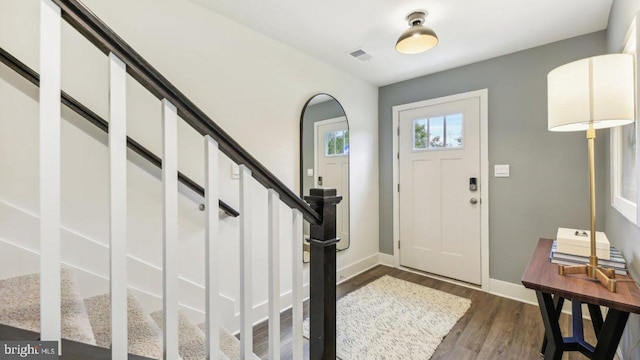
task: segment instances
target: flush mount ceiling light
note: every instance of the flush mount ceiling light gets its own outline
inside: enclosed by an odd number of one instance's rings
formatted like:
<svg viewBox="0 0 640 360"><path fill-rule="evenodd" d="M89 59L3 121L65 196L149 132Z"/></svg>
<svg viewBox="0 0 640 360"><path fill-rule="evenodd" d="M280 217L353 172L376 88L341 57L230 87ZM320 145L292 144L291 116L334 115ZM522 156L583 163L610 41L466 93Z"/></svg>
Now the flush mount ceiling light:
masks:
<svg viewBox="0 0 640 360"><path fill-rule="evenodd" d="M415 54L423 52L435 47L438 43L438 38L434 31L430 28L423 26L427 13L420 11L416 11L407 16L408 25L412 26L400 36L395 47L397 51L403 54Z"/></svg>

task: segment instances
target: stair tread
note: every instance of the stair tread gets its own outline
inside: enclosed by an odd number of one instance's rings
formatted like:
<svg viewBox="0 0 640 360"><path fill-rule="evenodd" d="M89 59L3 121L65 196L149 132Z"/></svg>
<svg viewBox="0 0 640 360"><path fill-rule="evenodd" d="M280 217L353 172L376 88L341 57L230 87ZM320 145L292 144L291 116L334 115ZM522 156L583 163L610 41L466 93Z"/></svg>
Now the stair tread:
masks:
<svg viewBox="0 0 640 360"><path fill-rule="evenodd" d="M128 294L128 351L132 354L153 358L163 358L163 347L162 332L151 318L144 310L142 306L139 302L133 295ZM111 325L110 298L109 294L104 294L85 299L85 303L96 341L97 346L109 348L111 343Z"/></svg>
<svg viewBox="0 0 640 360"><path fill-rule="evenodd" d="M10 326L40 333L40 274L36 273L0 280L0 323ZM79 342L96 345L96 342L83 300L76 287L71 270L62 268L61 273L61 312L62 319L61 329L63 338Z"/></svg>
<svg viewBox="0 0 640 360"><path fill-rule="evenodd" d="M240 360L240 341L224 327L221 327L220 336L220 346L223 352L229 356L229 360ZM198 328L202 333L204 337L205 331L205 323L198 324ZM252 359L259 360L261 359L258 356L254 354Z"/></svg>
<svg viewBox="0 0 640 360"><path fill-rule="evenodd" d="M179 355L185 360L196 360L205 359L206 355L205 340L203 335L196 326L192 324L184 314L180 312L179 315ZM163 329L163 312L162 310L151 313L152 318L161 329Z"/></svg>
<svg viewBox="0 0 640 360"><path fill-rule="evenodd" d="M206 358L206 338L204 332L197 326L192 323L184 313L179 312L179 337L180 355L185 360L198 360ZM221 351L220 359L229 360L240 360L239 351L239 341L222 326L220 329L220 345ZM163 315L161 310L151 314L151 316L156 322L160 328L163 328Z"/></svg>

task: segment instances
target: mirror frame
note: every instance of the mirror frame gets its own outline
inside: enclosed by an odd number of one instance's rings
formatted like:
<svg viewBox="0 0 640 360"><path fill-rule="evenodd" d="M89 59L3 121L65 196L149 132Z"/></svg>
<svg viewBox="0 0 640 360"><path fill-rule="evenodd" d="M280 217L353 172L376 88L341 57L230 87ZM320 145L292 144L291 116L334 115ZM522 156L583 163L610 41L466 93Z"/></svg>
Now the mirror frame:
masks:
<svg viewBox="0 0 640 360"><path fill-rule="evenodd" d="M301 198L304 198L304 180L305 176L304 171L304 146L303 141L304 119L305 114L312 100L318 96L327 96L336 102L340 108L347 122L347 127L349 131L349 139L351 145L351 128L347 114L341 102L333 96L327 93L316 93L307 100L304 105L301 112L299 124L299 168L300 194ZM351 196L351 147L350 145L349 154L349 175L348 188L349 196ZM351 232L351 199L349 199L349 208L346 210L349 211L349 235ZM349 242L346 247L337 249L337 253L349 249L351 244L351 236L349 236ZM314 178L315 176L315 165L314 167Z"/></svg>

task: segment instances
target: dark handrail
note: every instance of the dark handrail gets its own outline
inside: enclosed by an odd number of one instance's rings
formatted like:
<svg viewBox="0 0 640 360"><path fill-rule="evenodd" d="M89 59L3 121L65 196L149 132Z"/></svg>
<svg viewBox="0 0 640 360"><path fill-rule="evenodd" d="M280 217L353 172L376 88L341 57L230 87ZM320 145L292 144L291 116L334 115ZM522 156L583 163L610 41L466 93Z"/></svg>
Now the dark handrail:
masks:
<svg viewBox="0 0 640 360"><path fill-rule="evenodd" d="M87 120L98 128L106 133L109 131L108 122L62 90L61 95L61 103ZM19 74L28 81L39 87L39 74L6 51L0 47L0 61ZM127 137L127 147L157 167L162 169L162 159L131 138ZM198 184L187 176L178 171L178 180L183 184L204 198L204 189ZM219 207L228 216L236 217L240 214L234 209L223 201L219 199Z"/></svg>
<svg viewBox="0 0 640 360"><path fill-rule="evenodd" d="M313 224L322 224L322 217L293 192L272 173L244 149L199 108L153 67L138 53L78 0L52 0L61 8L63 18L80 33L108 56L111 52L126 64L127 72L158 99L166 99L178 109L179 116L188 124L202 135L209 135L218 142L220 151L238 164L243 164L250 169L254 178L265 187L273 189L280 195L281 200L291 208L299 209L306 220Z"/></svg>

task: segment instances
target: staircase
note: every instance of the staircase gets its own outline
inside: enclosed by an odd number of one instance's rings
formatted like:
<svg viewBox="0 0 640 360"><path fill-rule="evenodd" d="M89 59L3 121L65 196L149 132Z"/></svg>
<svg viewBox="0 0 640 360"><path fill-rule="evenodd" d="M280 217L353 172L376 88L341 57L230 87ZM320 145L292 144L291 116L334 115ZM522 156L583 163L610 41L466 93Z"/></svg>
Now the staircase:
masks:
<svg viewBox="0 0 640 360"><path fill-rule="evenodd" d="M38 215L37 244L19 244L20 248L39 258L39 272L0 281L0 340L38 339L57 342L62 346L73 342L91 347L107 348L111 359L143 358L186 359L253 359L253 331L255 302L253 288L254 267L253 241L263 241L269 245L266 257L268 279L269 359L280 359L280 311L289 304L281 304L281 268L291 265L286 271L291 281L293 360L303 359L303 284L302 243L303 219L310 223L309 268L310 306L310 359L335 359L336 245L336 206L342 199L334 189L313 189L303 200L231 137L128 44L78 0L40 0L39 74L0 48L0 61L39 89L39 145L39 192ZM108 260L108 274L100 275L109 281L109 293L85 298L74 282L72 271L62 268L64 256L61 238L61 136L62 104L109 135L106 144L109 171L108 222ZM162 273L162 312L150 312L129 292L128 259L132 239L127 239L127 170L130 163L137 164L128 157L128 150L135 152L145 161L161 169L162 207L162 264L155 265ZM109 118L105 120L61 89L62 29L63 21L109 58ZM178 196L180 182L193 192L193 209L204 211L204 283L195 284L204 290L204 325L196 326L180 313L179 230ZM218 207L230 216L239 217L239 270L239 293L232 317L239 313L239 340L221 327L220 279L223 274ZM157 123L161 124L161 154L154 154L127 134L127 82L132 78L155 98L163 113ZM204 184L198 184L180 171L178 161L179 144L178 124L181 120L194 130L204 150ZM239 207L237 211L219 199L219 159L223 155L239 166ZM253 234L256 203L252 198L256 183L268 197L266 234ZM280 229L280 205L290 208L290 226ZM83 355L69 359L105 359L103 348L101 356ZM281 259L280 249L290 247L290 259ZM288 245L281 241L285 231L291 240ZM8 327L15 330L13 334L4 330ZM79 262L96 261L86 258Z"/></svg>
<svg viewBox="0 0 640 360"><path fill-rule="evenodd" d="M111 342L110 299L109 294L99 295L84 299L74 280L73 270L62 268L61 273L62 315L62 337L65 339L109 349ZM37 273L0 280L0 324L37 333L40 333L40 299L39 295L40 277ZM160 359L163 355L162 324L163 319L162 311L148 313L134 295L128 294L128 353L154 359ZM182 360L206 360L206 347L204 329L204 324L194 325L183 313L179 313L179 355ZM240 360L240 341L227 330L221 326L220 335L221 360ZM259 358L253 354L254 360Z"/></svg>

